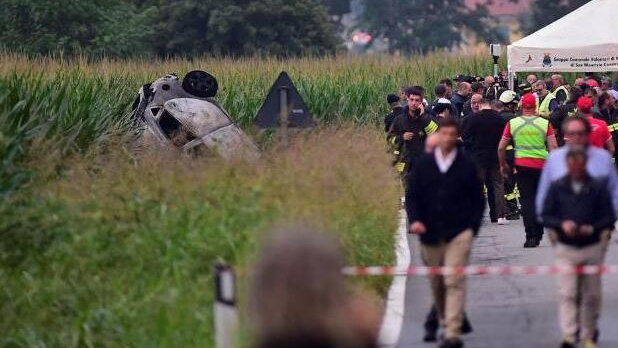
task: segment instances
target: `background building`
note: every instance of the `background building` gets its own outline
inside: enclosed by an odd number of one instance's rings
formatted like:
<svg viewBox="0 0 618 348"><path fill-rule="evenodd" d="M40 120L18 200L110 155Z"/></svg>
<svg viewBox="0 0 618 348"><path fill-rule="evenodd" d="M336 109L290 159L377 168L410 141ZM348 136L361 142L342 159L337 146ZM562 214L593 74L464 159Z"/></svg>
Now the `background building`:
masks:
<svg viewBox="0 0 618 348"><path fill-rule="evenodd" d="M522 31L522 24L524 19L530 14L531 6L535 0L517 0L517 2L510 0L465 0L465 4L469 9L473 9L478 5L486 4L490 15L495 19L498 31L503 39L503 43L510 43L518 40L525 36ZM476 38L474 34L468 32L464 35L465 43L461 49L465 51L472 51L480 49L486 49L486 45Z"/></svg>

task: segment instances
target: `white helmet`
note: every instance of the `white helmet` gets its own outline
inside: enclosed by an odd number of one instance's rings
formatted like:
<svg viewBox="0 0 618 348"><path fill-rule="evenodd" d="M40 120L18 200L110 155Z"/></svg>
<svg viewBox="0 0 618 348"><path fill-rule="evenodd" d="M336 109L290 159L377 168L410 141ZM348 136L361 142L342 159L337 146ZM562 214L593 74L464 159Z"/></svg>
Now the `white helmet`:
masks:
<svg viewBox="0 0 618 348"><path fill-rule="evenodd" d="M517 96L516 92L515 92L511 90L505 90L500 96L499 101L505 104L513 103L516 102Z"/></svg>

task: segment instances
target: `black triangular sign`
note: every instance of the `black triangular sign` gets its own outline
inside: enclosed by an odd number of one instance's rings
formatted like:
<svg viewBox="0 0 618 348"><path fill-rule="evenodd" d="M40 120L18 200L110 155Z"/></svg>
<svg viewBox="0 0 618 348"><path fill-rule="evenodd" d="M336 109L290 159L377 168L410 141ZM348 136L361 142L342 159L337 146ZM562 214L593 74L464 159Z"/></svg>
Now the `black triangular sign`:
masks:
<svg viewBox="0 0 618 348"><path fill-rule="evenodd" d="M280 126L280 92L282 88L287 90L289 110L288 117L288 127L305 128L314 126L315 124L301 96L289 76L286 72L281 72L279 76L271 88L255 119L255 123L262 128L275 128Z"/></svg>

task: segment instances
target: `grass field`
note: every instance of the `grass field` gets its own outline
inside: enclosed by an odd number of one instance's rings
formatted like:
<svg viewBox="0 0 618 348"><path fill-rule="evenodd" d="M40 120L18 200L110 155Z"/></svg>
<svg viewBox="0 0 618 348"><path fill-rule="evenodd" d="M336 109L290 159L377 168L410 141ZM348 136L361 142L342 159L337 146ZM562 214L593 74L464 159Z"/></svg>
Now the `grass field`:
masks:
<svg viewBox="0 0 618 348"><path fill-rule="evenodd" d="M430 89L439 79L461 73L490 72L491 62L485 58L437 55L412 60L392 57L277 60L239 60L219 59L111 62L64 61L57 59L32 60L4 53L0 57L0 312L0 347L212 347L212 264L222 260L238 267L244 280L265 229L283 221L303 221L335 234L341 241L349 264L380 265L393 263L393 232L396 227L400 187L390 165L378 125L385 110L385 94L396 92L401 85L421 84ZM137 157L129 151L126 140L130 130L129 108L140 85L168 72L182 73L197 68L214 73L221 87L218 99L243 128L252 133L251 120L280 70L289 71L320 127L297 137L287 149L275 141L263 142L264 158L257 164L223 163L213 158L190 163L167 154ZM383 294L389 279L375 279L357 284Z"/></svg>
<svg viewBox="0 0 618 348"><path fill-rule="evenodd" d="M349 127L316 131L295 141L288 150L274 148L267 151L262 162L251 166L242 163L226 164L211 160L193 163L163 155L137 159L118 148L92 158L67 159L61 167L43 153L33 159L40 179L0 203L0 311L0 347L212 347L212 267L215 261L224 261L239 268L243 291L252 258L266 228L284 221L304 222L338 235L350 264L390 264L393 260L393 232L396 226L399 188L382 148L382 139L373 130ZM376 293L383 293L388 279L372 279L359 284Z"/></svg>

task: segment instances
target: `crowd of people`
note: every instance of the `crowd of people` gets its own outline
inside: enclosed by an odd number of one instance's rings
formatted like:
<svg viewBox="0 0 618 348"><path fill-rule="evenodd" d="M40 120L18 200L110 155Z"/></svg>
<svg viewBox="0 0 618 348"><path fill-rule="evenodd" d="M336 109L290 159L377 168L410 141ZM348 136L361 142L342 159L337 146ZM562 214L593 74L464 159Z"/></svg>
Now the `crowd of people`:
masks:
<svg viewBox="0 0 618 348"><path fill-rule="evenodd" d="M434 89L435 100L429 102L424 88L419 86L403 87L400 94L386 97L392 111L384 120L387 139L393 151L395 167L400 174L406 191L406 206L410 232L419 236L423 261L428 266L464 266L468 264L474 238L479 232L487 200L491 222L502 225L522 217L525 233L524 248L537 248L546 231L555 250L556 264L564 266L597 265L603 263L618 211L618 176L614 162L615 149L618 142L618 84L613 89L608 78L588 74L570 84L559 74L542 79L532 74L515 91L504 88L491 76L476 82L442 80ZM598 339L597 321L601 302L601 275L564 274L558 277L560 288L559 321L563 336L561 348L573 348L581 341L586 348L594 348ZM425 341L437 341L438 326L444 329L440 348L464 347L460 335L473 330L464 318L465 276L454 274L447 276L431 275L430 282L435 306L427 319Z"/></svg>

